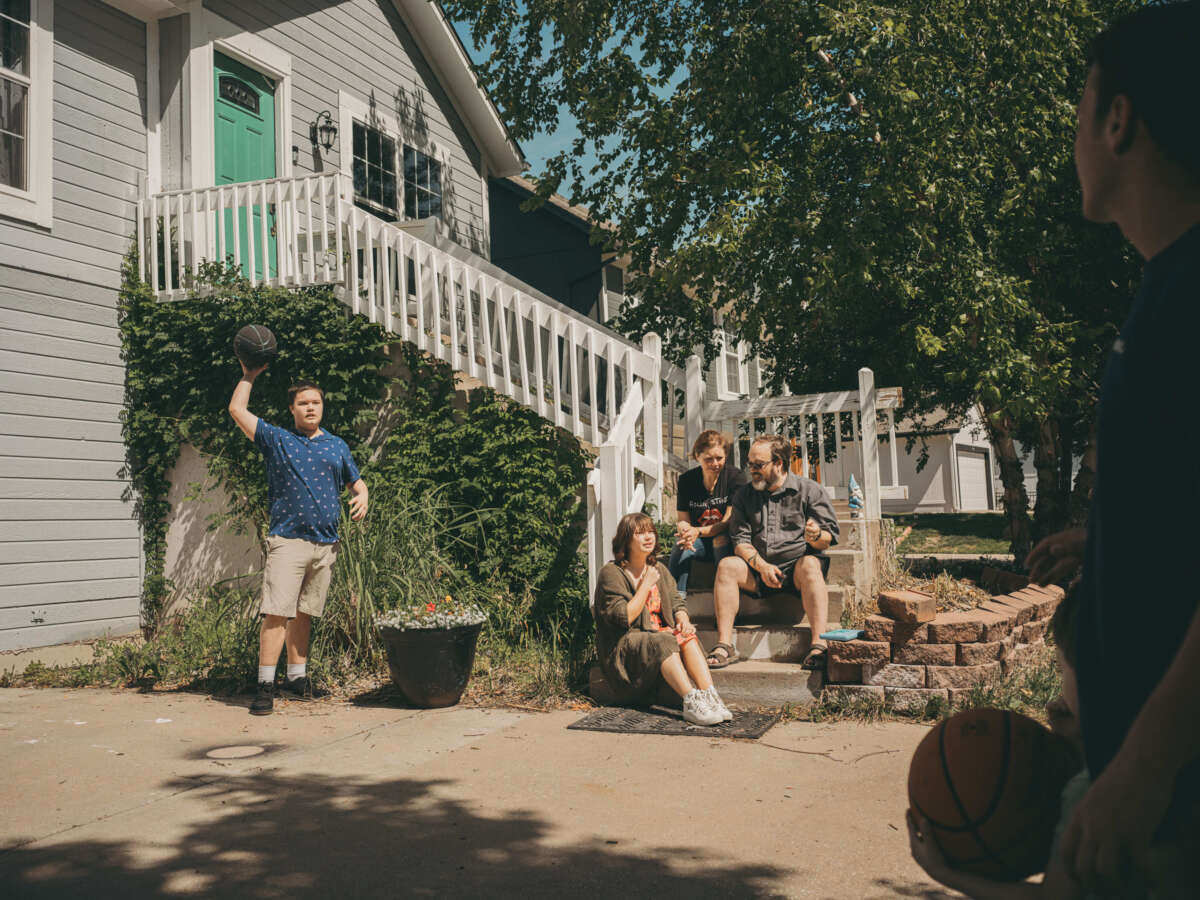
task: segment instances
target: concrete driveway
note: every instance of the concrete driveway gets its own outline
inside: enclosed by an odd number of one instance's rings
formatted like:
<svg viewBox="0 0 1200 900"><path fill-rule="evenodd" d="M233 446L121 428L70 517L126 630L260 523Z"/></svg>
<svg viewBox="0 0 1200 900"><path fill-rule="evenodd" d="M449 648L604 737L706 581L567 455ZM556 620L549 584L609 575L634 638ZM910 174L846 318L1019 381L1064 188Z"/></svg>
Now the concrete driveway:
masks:
<svg viewBox="0 0 1200 900"><path fill-rule="evenodd" d="M757 742L566 731L582 713L531 713L463 708L422 711L331 702L279 703L273 717L250 717L241 698L228 701L192 694L10 689L0 691L0 897L30 897L678 897L949 898L910 861L903 821L905 776L909 757L926 729L920 725L788 724L777 726Z"/></svg>

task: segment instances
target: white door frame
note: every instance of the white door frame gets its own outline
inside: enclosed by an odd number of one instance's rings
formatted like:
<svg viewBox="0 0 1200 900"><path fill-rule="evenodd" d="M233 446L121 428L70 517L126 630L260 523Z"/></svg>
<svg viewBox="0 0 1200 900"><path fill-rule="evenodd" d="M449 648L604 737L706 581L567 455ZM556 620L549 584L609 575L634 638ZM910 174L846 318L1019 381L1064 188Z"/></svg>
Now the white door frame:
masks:
<svg viewBox="0 0 1200 900"><path fill-rule="evenodd" d="M276 80L275 115L276 177L290 177L293 173L291 149L292 125L292 61L291 56L257 35L248 32L205 8L201 0L194 0L189 6L189 47L188 60L190 89L189 98L190 147L184 149L190 158L184 165L185 183L192 188L209 187L215 185L215 110L213 90L214 52L220 52Z"/></svg>

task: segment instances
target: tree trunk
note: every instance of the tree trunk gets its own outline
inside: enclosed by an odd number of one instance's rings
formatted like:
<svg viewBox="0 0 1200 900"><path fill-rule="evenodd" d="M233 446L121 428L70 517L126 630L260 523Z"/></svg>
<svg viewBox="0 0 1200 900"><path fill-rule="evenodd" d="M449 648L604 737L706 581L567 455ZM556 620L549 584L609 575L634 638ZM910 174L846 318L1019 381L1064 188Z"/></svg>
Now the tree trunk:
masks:
<svg viewBox="0 0 1200 900"><path fill-rule="evenodd" d="M1061 531L1067 524L1070 490L1069 481L1064 485L1061 479L1060 456L1060 445L1057 426L1048 418L1040 422L1035 431L1034 462L1037 478L1037 496L1035 504L1032 537L1033 544L1049 535Z"/></svg>
<svg viewBox="0 0 1200 900"><path fill-rule="evenodd" d="M1075 477L1074 484L1069 503L1070 524L1076 526L1082 526L1086 524L1095 481L1096 467L1096 442L1093 434L1083 454L1079 470Z"/></svg>
<svg viewBox="0 0 1200 900"><path fill-rule="evenodd" d="M1018 561L1022 560L1031 548L1031 525L1028 513L1028 497L1024 487L1024 475L1014 439L1011 419L999 412L985 410L985 418L988 423L989 436L998 462L1003 490L1002 501L1007 522L1007 533L1011 543L1011 550Z"/></svg>

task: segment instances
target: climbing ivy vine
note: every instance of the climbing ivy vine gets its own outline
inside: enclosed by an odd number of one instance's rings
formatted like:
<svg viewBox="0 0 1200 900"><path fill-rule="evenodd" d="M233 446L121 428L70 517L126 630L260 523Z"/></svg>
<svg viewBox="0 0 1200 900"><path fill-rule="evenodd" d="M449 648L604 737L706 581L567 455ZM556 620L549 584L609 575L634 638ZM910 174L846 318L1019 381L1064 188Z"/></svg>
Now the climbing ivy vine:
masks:
<svg viewBox="0 0 1200 900"><path fill-rule="evenodd" d="M507 598L498 618L547 619L562 614L564 601L574 621L587 607L586 597L561 597L564 582L579 594L576 559L581 534L580 497L588 456L578 442L529 410L485 388L462 392L451 369L360 316L353 316L328 287L286 289L252 286L235 268L210 265L201 270L197 295L181 302L159 302L141 279L135 253L125 262L118 314L126 376L123 421L127 472L142 527L146 566L142 600L145 621L156 626L171 590L164 573L170 474L184 443L191 443L206 460L211 487L222 486L231 499L211 524L264 536L267 528L266 477L261 455L233 424L226 407L242 371L232 352L233 335L244 323L264 324L278 336L279 355L256 382L250 408L264 419L287 426L291 420L286 403L287 386L299 379L311 379L326 391L324 427L346 440L374 494L402 484L417 491L443 485L449 502L462 507L490 510L488 534L464 545L462 562Z"/></svg>

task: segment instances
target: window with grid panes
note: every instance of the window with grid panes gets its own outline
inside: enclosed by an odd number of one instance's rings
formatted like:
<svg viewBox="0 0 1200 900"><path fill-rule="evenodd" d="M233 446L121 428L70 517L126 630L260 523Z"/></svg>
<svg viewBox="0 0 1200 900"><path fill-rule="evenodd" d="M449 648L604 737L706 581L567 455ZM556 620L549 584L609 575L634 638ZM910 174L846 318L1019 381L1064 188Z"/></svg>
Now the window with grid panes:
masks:
<svg viewBox="0 0 1200 900"><path fill-rule="evenodd" d="M441 164L435 159L406 144L403 149L404 155L404 211L406 217L415 218L440 217L442 212L442 189Z"/></svg>
<svg viewBox="0 0 1200 900"><path fill-rule="evenodd" d="M28 100L31 81L30 54L30 0L0 0L0 184L23 191L28 190Z"/></svg>
<svg viewBox="0 0 1200 900"><path fill-rule="evenodd" d="M352 144L353 160L352 165L355 201L361 205L388 218L395 218L397 210L396 141L382 132L356 120L353 124Z"/></svg>

